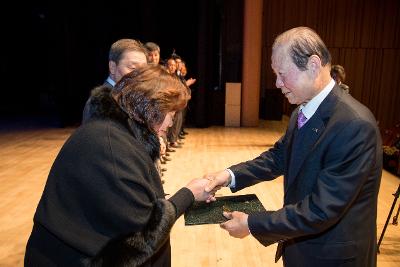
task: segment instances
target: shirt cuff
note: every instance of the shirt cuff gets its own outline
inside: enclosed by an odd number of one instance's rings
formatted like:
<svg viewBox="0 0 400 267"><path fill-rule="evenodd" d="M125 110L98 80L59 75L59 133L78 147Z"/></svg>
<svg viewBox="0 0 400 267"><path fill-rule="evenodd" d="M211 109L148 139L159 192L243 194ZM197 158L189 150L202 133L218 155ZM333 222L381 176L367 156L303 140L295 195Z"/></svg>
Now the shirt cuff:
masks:
<svg viewBox="0 0 400 267"><path fill-rule="evenodd" d="M229 169L226 169L229 173L231 177L231 181L230 182L227 186L227 187L232 188L234 188L236 185L235 176L233 172Z"/></svg>

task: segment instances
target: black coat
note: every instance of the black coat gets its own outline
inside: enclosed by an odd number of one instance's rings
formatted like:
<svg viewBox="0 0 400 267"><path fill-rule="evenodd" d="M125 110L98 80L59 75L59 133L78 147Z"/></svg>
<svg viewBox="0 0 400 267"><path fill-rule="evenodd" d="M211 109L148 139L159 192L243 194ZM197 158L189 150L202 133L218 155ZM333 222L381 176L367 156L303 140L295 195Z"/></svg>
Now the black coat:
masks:
<svg viewBox="0 0 400 267"><path fill-rule="evenodd" d="M51 169L45 188L34 217L34 226L27 247L24 266L170 266L170 256L169 233L174 222L194 201L193 195L187 187L180 190L168 200L165 199L160 177L153 162L159 155L159 145L157 136L145 127L129 119L110 96L111 89L104 85L94 90L90 104L90 119L74 132L61 149Z"/></svg>

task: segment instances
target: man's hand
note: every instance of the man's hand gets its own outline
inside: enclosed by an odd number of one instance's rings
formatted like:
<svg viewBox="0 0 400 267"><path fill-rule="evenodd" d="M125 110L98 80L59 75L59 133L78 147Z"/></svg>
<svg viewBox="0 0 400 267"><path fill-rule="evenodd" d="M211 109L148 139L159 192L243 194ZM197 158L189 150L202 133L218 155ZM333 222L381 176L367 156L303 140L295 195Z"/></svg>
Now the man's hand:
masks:
<svg viewBox="0 0 400 267"><path fill-rule="evenodd" d="M209 180L210 181L206 189L207 192L210 192L214 190L218 190L222 187L226 186L231 182L231 178L230 173L226 170L224 170L219 172L207 174L202 177L205 178Z"/></svg>
<svg viewBox="0 0 400 267"><path fill-rule="evenodd" d="M198 179L194 179L187 184L186 186L193 194L196 201L205 201L210 202L210 199L215 199L214 194L216 192L209 192L205 191L205 187L209 184L210 180L203 178L196 178Z"/></svg>
<svg viewBox="0 0 400 267"><path fill-rule="evenodd" d="M223 212L224 217L225 217L230 220L220 224L220 227L228 231L231 236L237 238L243 238L249 235L250 233L248 225L248 214L241 212L236 211L232 212Z"/></svg>
<svg viewBox="0 0 400 267"><path fill-rule="evenodd" d="M226 170L218 172L207 174L202 177L206 179L210 181L209 182L205 189L205 191L210 193L213 196L205 201L208 203L216 200L214 196L215 194L221 187L226 186L231 183L231 178L230 173Z"/></svg>
<svg viewBox="0 0 400 267"><path fill-rule="evenodd" d="M186 80L186 85L189 87L195 83L196 81L196 79L192 78L188 78L190 79Z"/></svg>

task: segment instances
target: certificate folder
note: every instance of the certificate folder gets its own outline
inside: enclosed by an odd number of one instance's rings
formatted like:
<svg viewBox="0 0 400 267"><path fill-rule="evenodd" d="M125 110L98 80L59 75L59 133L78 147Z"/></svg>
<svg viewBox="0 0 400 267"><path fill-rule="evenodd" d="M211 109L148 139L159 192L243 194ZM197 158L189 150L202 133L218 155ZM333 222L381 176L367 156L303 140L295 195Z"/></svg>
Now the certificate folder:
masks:
<svg viewBox="0 0 400 267"><path fill-rule="evenodd" d="M204 202L196 202L185 212L184 217L185 221L185 225L214 224L219 224L228 220L223 216L223 211L240 211L249 214L256 212L266 211L262 204L259 200L255 194L246 194L248 195L229 196L221 197L217 197L215 202L208 203Z"/></svg>

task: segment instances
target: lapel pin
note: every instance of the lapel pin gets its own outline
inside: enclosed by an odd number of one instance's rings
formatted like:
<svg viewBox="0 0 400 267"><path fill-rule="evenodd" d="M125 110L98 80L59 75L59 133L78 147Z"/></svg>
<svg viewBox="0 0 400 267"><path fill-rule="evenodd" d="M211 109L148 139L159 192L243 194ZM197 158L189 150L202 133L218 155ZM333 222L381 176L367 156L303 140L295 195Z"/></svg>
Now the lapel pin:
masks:
<svg viewBox="0 0 400 267"><path fill-rule="evenodd" d="M318 131L318 129L316 128L312 128L313 131L317 133Z"/></svg>

